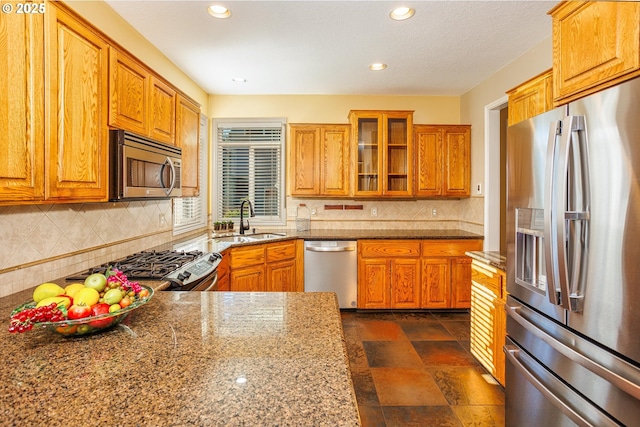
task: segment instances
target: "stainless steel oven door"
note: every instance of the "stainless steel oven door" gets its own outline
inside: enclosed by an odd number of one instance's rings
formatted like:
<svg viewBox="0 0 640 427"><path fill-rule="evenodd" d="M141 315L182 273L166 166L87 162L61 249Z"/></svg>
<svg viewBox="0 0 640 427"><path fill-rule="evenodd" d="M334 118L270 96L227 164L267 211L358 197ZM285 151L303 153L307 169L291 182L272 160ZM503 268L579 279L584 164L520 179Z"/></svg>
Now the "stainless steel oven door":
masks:
<svg viewBox="0 0 640 427"><path fill-rule="evenodd" d="M217 285L218 278L217 269L211 273L211 274L204 278L196 285L189 291L211 291L215 290L215 286Z"/></svg>

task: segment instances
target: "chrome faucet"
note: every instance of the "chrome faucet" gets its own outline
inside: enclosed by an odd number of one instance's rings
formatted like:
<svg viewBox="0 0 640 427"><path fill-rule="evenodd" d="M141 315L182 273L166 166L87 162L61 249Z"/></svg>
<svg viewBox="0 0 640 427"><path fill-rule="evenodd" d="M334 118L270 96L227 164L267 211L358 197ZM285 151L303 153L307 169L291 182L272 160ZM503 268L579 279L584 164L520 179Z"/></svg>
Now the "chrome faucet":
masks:
<svg viewBox="0 0 640 427"><path fill-rule="evenodd" d="M249 224L249 220L247 218L247 223L245 227L244 222L244 207L245 203L248 203L249 207L250 217L255 217L255 213L252 205L248 198L244 200L242 201L240 209L240 227L239 227L241 236L242 235L244 235L245 230L249 230L250 226Z"/></svg>

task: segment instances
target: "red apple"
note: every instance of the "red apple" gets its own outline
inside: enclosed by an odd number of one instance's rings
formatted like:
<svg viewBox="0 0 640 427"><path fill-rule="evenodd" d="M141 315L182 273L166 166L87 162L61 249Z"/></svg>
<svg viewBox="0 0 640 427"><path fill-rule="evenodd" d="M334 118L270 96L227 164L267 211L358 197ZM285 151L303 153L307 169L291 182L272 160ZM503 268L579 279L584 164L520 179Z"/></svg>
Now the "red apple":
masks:
<svg viewBox="0 0 640 427"><path fill-rule="evenodd" d="M110 311L110 305L106 303L100 303L91 307L91 316L97 316L111 312ZM95 328L103 328L109 326L113 322L114 318L112 317L106 317L106 318L90 321L89 325Z"/></svg>

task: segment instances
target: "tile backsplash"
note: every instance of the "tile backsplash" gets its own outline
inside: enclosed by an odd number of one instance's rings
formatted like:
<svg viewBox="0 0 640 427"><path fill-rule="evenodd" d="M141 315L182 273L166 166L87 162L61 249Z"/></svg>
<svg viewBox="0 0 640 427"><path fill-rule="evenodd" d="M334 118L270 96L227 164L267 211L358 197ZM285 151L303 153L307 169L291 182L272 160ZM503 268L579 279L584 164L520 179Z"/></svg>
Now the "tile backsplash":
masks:
<svg viewBox="0 0 640 427"><path fill-rule="evenodd" d="M0 297L33 287L40 283L69 275L89 268L172 240L172 216L171 201L158 201L48 205L0 206ZM483 235L484 200L481 196L458 200L414 200L400 201L378 200L351 200L287 199L287 228L295 229L298 204L305 203L312 212L310 225L312 229L459 229ZM362 210L326 210L324 205L362 205Z"/></svg>
<svg viewBox="0 0 640 427"><path fill-rule="evenodd" d="M459 229L483 235L484 197L472 197L458 200L408 200L404 201L376 200L339 200L287 198L287 228L295 228L296 216L307 217L307 212L303 209L299 208L299 204L305 204L311 212L310 223L312 229ZM325 209L325 205L341 205L347 207L341 210ZM362 209L347 209L362 204Z"/></svg>
<svg viewBox="0 0 640 427"><path fill-rule="evenodd" d="M10 206L0 207L0 297L37 285L42 282L71 274L122 256L170 241L172 237L172 217L171 200L132 202Z"/></svg>

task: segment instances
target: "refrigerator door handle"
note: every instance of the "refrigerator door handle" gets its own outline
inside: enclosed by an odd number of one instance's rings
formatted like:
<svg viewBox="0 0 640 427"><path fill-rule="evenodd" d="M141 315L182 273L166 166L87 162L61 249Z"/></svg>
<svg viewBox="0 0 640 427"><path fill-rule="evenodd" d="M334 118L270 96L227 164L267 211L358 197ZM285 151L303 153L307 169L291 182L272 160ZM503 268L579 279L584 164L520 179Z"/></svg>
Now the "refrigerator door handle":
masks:
<svg viewBox="0 0 640 427"><path fill-rule="evenodd" d="M575 123L575 116L568 116L563 120L562 131L558 148L557 169L556 171L559 175L556 189L554 193L555 197L552 203L552 219L555 223L556 234L552 243L555 247L557 274L558 286L560 294L560 306L566 309L570 309L567 249L567 237L565 219L565 213L567 204L569 163L570 158L569 154L571 147L573 134Z"/></svg>
<svg viewBox="0 0 640 427"><path fill-rule="evenodd" d="M565 250L568 252L566 258L569 266L566 271L567 285L566 290L570 304L565 308L574 312L583 312L583 295L588 253L588 237L590 214L590 197L589 162L585 116L569 116L568 132L569 136L566 151L567 158L564 175L566 182L563 190L571 193L565 196L566 204L564 219L563 237Z"/></svg>
<svg viewBox="0 0 640 427"><path fill-rule="evenodd" d="M511 345L505 345L503 349L508 363L509 361L527 381L531 384L551 403L569 418L579 426L592 427L594 424L586 419L563 401L554 393L545 386L537 377L533 375L519 359L521 355L520 351L517 346ZM603 414L598 421L598 426L616 426L618 425Z"/></svg>
<svg viewBox="0 0 640 427"><path fill-rule="evenodd" d="M594 373L635 398L640 400L640 386L610 370L575 350L571 348L547 333L525 318L519 312L523 306L513 306L508 304L505 307L507 315L528 331L547 344L564 356Z"/></svg>
<svg viewBox="0 0 640 427"><path fill-rule="evenodd" d="M556 246L554 244L558 239L558 232L555 221L555 212L554 205L556 189L557 188L555 170L556 172L557 138L562 132L562 121L557 120L550 123L547 147L545 179L544 212L544 252L547 284L546 288L547 296L551 304L560 305L560 298L559 283Z"/></svg>

